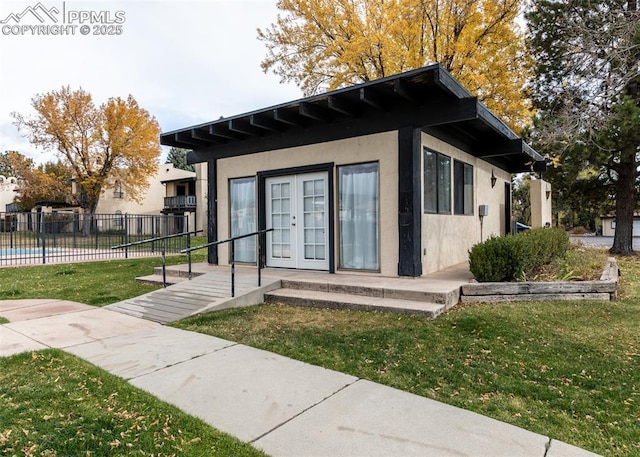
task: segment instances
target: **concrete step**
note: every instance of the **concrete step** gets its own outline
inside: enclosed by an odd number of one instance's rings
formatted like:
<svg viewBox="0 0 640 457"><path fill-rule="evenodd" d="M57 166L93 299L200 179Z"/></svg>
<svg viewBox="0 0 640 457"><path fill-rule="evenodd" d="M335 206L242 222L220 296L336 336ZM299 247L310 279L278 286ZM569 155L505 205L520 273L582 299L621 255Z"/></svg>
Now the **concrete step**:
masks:
<svg viewBox="0 0 640 457"><path fill-rule="evenodd" d="M264 294L265 303L276 303L303 306L344 309L373 310L405 314L416 314L434 318L450 307L443 303L437 303L404 299L378 297L374 296L358 295L350 293L328 292L313 290L282 288Z"/></svg>
<svg viewBox="0 0 640 457"><path fill-rule="evenodd" d="M188 278L188 270L182 265L177 266L166 266L166 276L186 278ZM192 270L192 277L202 276L202 275L207 273L203 271L197 271L195 266ZM162 267L154 267L154 275L162 276Z"/></svg>
<svg viewBox="0 0 640 457"><path fill-rule="evenodd" d="M346 284L342 283L329 283L320 278L316 281L314 280L300 280L282 279L282 287L287 289L334 293L380 298L387 300L400 300L433 303L444 305L447 309L455 305L459 302L460 293L459 288L452 289L445 292L420 290L415 288L402 288L395 284L388 287L383 286Z"/></svg>
<svg viewBox="0 0 640 457"><path fill-rule="evenodd" d="M143 283L163 286L163 278L161 270L159 274L156 274L139 277L136 277L136 281ZM188 280L189 278L175 275L170 275L167 271L166 278L166 285L171 285Z"/></svg>

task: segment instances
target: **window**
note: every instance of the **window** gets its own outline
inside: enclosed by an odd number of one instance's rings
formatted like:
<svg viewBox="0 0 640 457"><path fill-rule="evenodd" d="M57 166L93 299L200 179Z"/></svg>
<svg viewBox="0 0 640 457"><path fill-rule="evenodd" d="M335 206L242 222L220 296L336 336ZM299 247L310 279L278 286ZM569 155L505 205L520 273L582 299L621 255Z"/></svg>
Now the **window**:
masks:
<svg viewBox="0 0 640 457"><path fill-rule="evenodd" d="M116 181L114 189L114 198L118 199L122 199L123 197L123 193L121 185L118 181Z"/></svg>
<svg viewBox="0 0 640 457"><path fill-rule="evenodd" d="M231 237L251 233L256 231L255 197L255 177L231 179L230 184L229 198L230 202L230 231ZM234 251L235 261L241 262L256 263L256 241L255 236L235 240Z"/></svg>
<svg viewBox="0 0 640 457"><path fill-rule="evenodd" d="M454 214L467 215L473 215L473 166L463 162L456 160L454 162Z"/></svg>
<svg viewBox="0 0 640 457"><path fill-rule="evenodd" d="M338 167L339 189L339 266L346 269L379 270L379 205L378 162Z"/></svg>
<svg viewBox="0 0 640 457"><path fill-rule="evenodd" d="M451 158L442 154L424 148L424 153L424 212L429 213L451 214Z"/></svg>

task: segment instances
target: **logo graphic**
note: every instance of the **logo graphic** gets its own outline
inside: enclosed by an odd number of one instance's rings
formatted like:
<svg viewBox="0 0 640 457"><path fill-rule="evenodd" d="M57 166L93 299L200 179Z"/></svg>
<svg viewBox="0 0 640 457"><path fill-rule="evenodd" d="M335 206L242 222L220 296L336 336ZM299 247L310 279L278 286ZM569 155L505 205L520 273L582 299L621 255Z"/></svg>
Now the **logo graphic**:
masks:
<svg viewBox="0 0 640 457"><path fill-rule="evenodd" d="M0 21L0 28L2 35L8 36L31 35L42 35L46 36L61 35L122 35L125 19L125 12L120 10L116 11L104 10L80 10L67 7L67 1L61 1L61 8L54 6L47 8L40 2L26 8L20 12L12 12Z"/></svg>
<svg viewBox="0 0 640 457"><path fill-rule="evenodd" d="M6 24L13 20L16 24L21 22L22 18L29 13L37 19L41 23L45 23L45 19L42 17L44 16L48 18L55 23L59 22L57 16L60 12L57 8L53 7L50 9L45 8L39 1L34 7L30 6L26 8L22 13L17 14L13 13L9 14L6 19L0 20L0 24Z"/></svg>

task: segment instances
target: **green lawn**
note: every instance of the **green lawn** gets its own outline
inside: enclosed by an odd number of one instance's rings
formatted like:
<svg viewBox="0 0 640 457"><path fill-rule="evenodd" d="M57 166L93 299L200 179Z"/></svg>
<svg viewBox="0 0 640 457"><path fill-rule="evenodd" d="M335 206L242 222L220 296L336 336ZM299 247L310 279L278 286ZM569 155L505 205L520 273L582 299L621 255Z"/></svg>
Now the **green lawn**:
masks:
<svg viewBox="0 0 640 457"><path fill-rule="evenodd" d="M609 456L640 455L640 263L640 258L620 259L623 290L619 302L542 302L459 306L435 320L381 313L328 310L268 305L218 312L176 323L178 327L202 332L265 349L469 409ZM195 437L188 433L194 425L174 426L171 445L185 446L183 450L156 448L165 428L157 428L168 416L150 416L158 407L152 398L141 394L126 383L59 351L46 351L0 359L0 449L5 454L29 455L31 447L37 443L40 455L83 455L88 440L96 447L89 455L124 455L141 440L147 443L139 455L217 455L199 448L188 454ZM102 305L143 293L153 288L135 283L134 276L149 274L159 258L66 265L0 269L0 298L60 298ZM217 441L228 439L207 428L212 437L205 446L214 446L223 455L245 455ZM140 416L154 433L144 439L129 431L141 427ZM75 411L65 401L93 401ZM184 258L169 258L168 263L184 263ZM85 393L88 386L101 388L90 395ZM118 406L110 403L118 397L126 400ZM126 416L135 403L137 416ZM178 412L166 413L177 421Z"/></svg>
<svg viewBox="0 0 640 457"><path fill-rule="evenodd" d="M13 299L40 298L70 300L92 305L103 306L155 290L159 287L135 282L135 277L153 274L153 269L162 265L160 256L151 258L48 265L0 268L0 300ZM167 265L187 264L187 255L174 255L166 257ZM202 262L206 260L206 249L192 253L192 262ZM193 245L200 244L205 241L200 237Z"/></svg>
<svg viewBox="0 0 640 457"><path fill-rule="evenodd" d="M59 350L47 350L33 353L25 353L6 358L0 358L0 455L33 456L175 456L187 457L216 456L264 456L264 454L226 434L216 431L203 422L190 416L96 367Z"/></svg>
<svg viewBox="0 0 640 457"><path fill-rule="evenodd" d="M640 455L640 298L640 260L621 260L625 295L619 302L556 302L508 303L457 307L435 320L412 316L267 305L217 312L179 322L175 326L221 337L357 376L468 409L609 456Z"/></svg>

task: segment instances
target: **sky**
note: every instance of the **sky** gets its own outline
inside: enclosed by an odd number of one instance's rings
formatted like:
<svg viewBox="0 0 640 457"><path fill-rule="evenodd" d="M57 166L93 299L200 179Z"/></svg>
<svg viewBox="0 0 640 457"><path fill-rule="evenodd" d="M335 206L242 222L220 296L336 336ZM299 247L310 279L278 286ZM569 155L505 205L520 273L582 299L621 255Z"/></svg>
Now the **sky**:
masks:
<svg viewBox="0 0 640 457"><path fill-rule="evenodd" d="M40 163L56 159L55 154L34 148L13 123L12 112L33 116L31 98L69 85L73 89L81 88L91 93L97 106L111 97L127 97L130 93L139 104L156 118L164 132L302 98L302 92L293 84L281 84L277 76L263 72L259 64L266 54L265 44L257 40L257 28L265 28L275 21L277 13L276 0L210 0L192 1L164 0L112 1L34 0L29 2L3 0L0 4L0 151L16 150Z"/></svg>

